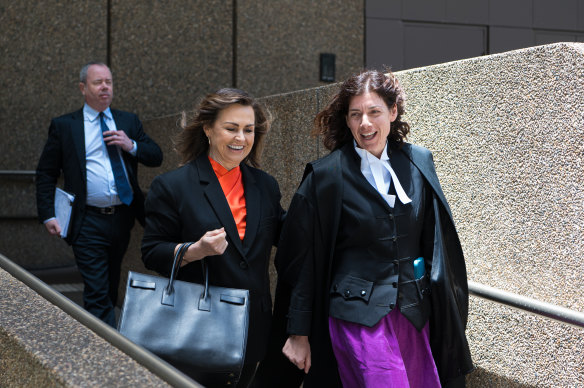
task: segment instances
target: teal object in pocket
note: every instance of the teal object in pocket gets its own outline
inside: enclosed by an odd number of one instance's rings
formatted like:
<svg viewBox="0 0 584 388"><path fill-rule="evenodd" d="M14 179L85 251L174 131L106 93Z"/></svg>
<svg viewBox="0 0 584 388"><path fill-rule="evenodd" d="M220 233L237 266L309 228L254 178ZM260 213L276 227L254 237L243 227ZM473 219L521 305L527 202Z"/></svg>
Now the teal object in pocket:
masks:
<svg viewBox="0 0 584 388"><path fill-rule="evenodd" d="M413 263L414 267L414 275L415 279L419 279L423 277L425 274L425 264L424 259L423 257L419 257L415 259Z"/></svg>

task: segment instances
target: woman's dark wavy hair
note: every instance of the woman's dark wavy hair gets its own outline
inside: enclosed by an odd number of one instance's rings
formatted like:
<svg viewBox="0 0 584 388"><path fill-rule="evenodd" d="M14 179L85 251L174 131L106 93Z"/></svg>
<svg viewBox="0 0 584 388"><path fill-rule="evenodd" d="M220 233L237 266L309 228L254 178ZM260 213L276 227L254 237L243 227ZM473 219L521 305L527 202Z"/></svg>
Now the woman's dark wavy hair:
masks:
<svg viewBox="0 0 584 388"><path fill-rule="evenodd" d="M203 153L208 153L209 147L208 139L203 130L205 126L213 126L220 112L233 104L253 107L255 117L254 142L251 152L243 161L259 169L262 150L264 146L265 136L269 130L271 118L268 111L257 101L245 91L231 88L223 88L204 97L190 118L187 113L183 111L181 123L182 131L174 138L174 148L180 158L180 165L184 165L195 159Z"/></svg>
<svg viewBox="0 0 584 388"><path fill-rule="evenodd" d="M388 69L386 74L375 70L363 71L352 76L341 84L340 89L332 98L328 105L315 118L312 136L322 135L324 146L331 151L339 148L354 138L346 122L346 118L351 98L370 92L376 92L384 101L389 109L395 104L397 108L397 116L395 121L391 123L390 132L387 140L401 144L405 141L410 130L409 124L401 120L405 110L405 94L394 74Z"/></svg>

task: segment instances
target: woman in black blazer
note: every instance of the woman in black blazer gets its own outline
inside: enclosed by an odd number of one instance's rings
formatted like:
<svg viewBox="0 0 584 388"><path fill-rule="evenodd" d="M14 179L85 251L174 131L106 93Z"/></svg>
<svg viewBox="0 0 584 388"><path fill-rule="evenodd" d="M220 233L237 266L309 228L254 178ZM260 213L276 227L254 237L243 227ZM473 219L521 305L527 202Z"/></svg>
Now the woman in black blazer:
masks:
<svg viewBox="0 0 584 388"><path fill-rule="evenodd" d="M250 293L250 316L246 358L238 387L247 387L253 378L258 362L264 357L271 320L271 302L268 267L272 246L276 245L284 215L280 202L281 195L276 179L257 168L265 136L269 128L269 121L263 107L244 91L233 89L223 89L206 96L199 106L193 118L183 120L183 130L176 139L175 147L182 160L181 167L154 178L146 202L146 221L142 247L142 257L146 267L168 276L171 270L174 254L181 243L193 241L185 255L178 279L195 282L202 282L201 265L195 262L206 257L209 269L209 283L218 286L248 289Z"/></svg>

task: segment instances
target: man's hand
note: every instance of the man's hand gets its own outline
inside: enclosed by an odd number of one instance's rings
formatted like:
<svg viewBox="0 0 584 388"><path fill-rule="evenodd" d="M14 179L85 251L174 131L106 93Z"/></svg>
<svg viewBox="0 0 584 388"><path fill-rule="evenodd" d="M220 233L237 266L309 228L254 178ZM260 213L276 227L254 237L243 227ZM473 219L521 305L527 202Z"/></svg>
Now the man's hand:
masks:
<svg viewBox="0 0 584 388"><path fill-rule="evenodd" d="M55 235L60 236L61 232L61 228L57 220L53 218L53 220L48 221L44 224L46 228L50 235Z"/></svg>
<svg viewBox="0 0 584 388"><path fill-rule="evenodd" d="M300 369L303 369L306 374L308 373L311 366L311 354L309 341L307 336L301 336L291 335L287 340L282 350L285 356L295 365Z"/></svg>
<svg viewBox="0 0 584 388"><path fill-rule="evenodd" d="M134 145L132 141L126 134L123 130L113 131L103 131L103 135L106 145L113 145L121 147L124 151L128 152L131 151Z"/></svg>
<svg viewBox="0 0 584 388"><path fill-rule="evenodd" d="M228 245L224 228L218 229L206 232L197 242L189 247L185 253L182 264L181 266L189 263L193 261L200 260L208 256L220 255L224 253ZM175 249L175 254L180 245L179 243Z"/></svg>

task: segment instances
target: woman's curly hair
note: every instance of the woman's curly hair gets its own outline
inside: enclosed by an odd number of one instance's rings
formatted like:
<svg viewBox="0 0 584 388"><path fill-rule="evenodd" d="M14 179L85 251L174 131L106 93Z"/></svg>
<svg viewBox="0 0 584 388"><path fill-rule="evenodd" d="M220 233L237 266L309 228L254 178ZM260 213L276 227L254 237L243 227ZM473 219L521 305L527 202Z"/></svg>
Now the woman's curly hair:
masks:
<svg viewBox="0 0 584 388"><path fill-rule="evenodd" d="M389 110L396 104L397 108L397 117L391 124L388 140L400 144L405 141L410 130L410 125L402 120L402 116L405 112L405 94L394 74L389 69L386 74L373 70L361 72L352 76L341 84L340 89L332 98L328 105L315 117L312 135L317 136L322 134L324 146L331 151L339 148L354 138L347 124L346 119L351 98L370 92L375 92L384 100Z"/></svg>

